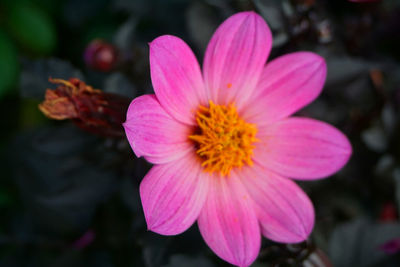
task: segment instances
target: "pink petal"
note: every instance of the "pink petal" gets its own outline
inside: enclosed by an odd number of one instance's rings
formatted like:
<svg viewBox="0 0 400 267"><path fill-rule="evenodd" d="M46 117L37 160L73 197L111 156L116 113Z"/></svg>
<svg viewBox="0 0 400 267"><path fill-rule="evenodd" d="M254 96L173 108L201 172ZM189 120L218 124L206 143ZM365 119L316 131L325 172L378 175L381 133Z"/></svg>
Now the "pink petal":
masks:
<svg viewBox="0 0 400 267"><path fill-rule="evenodd" d="M227 178L212 175L211 180L210 191L205 204L198 219L198 225L201 233L206 243L219 257L232 264L239 266L249 266L256 258L259 252L261 241L260 229L255 212L253 208L253 203L249 195L244 189L237 177L232 176Z"/></svg>
<svg viewBox="0 0 400 267"><path fill-rule="evenodd" d="M326 123L311 119L294 117L282 120L273 124L268 127L259 129L258 137L260 141L254 150L254 160L269 169L286 177L301 179L306 180L326 177L336 172L346 164L352 152L351 145L345 135L332 126Z"/></svg>
<svg viewBox="0 0 400 267"><path fill-rule="evenodd" d="M280 57L268 63L263 72L254 95L248 102L248 106L245 107L244 119L260 124L267 124L290 115L312 102L321 93L326 76L326 64L323 58L311 52L297 52Z"/></svg>
<svg viewBox="0 0 400 267"><path fill-rule="evenodd" d="M154 90L161 105L166 111L176 119L184 123L191 124L195 124L195 110L197 110L199 104L203 104L207 103L206 93L199 65L192 51L184 41L174 36L165 35L155 39L150 45L150 65L151 77Z"/></svg>
<svg viewBox="0 0 400 267"><path fill-rule="evenodd" d="M143 156L149 161L153 163L165 163L181 157L193 149L193 145L188 141L188 137L190 130L188 126L179 122L174 119L167 113L163 109L154 95L144 95L137 98L132 101L127 112L127 121L123 124L129 142L133 150L138 157Z"/></svg>
<svg viewBox="0 0 400 267"><path fill-rule="evenodd" d="M310 234L313 228L314 222L314 211L312 203L306 194L290 179L284 178L255 164L254 166L244 168L238 172L242 182L256 204L257 214L260 222L263 235L272 240L277 242L290 243L295 243L304 241Z"/></svg>
<svg viewBox="0 0 400 267"><path fill-rule="evenodd" d="M205 177L199 162L194 154L189 153L188 155L176 161L161 165L155 165L144 178L140 185L140 195L147 225L149 230L164 235L175 235L183 232L189 228L197 218L203 206L208 193L209 183L209 179Z"/></svg>
<svg viewBox="0 0 400 267"><path fill-rule="evenodd" d="M210 41L205 54L203 70L205 83L210 93L211 99L218 104L225 104L235 102L237 107L240 107L250 96L257 83L267 58L271 49L272 41L272 37L271 32L266 23L260 16L253 12L242 12L232 16L220 25Z"/></svg>

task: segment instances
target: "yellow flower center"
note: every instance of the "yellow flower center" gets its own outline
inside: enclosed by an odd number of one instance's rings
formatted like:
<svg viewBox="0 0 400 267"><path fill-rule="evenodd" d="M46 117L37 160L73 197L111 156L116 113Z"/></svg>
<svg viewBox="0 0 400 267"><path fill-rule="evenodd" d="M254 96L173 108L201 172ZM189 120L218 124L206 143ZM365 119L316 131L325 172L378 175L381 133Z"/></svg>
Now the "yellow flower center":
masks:
<svg viewBox="0 0 400 267"><path fill-rule="evenodd" d="M254 125L246 122L240 118L233 104L227 106L223 105L217 105L210 101L208 107L200 106L196 114L196 119L198 126L195 133L188 138L194 141L198 148L196 152L201 159L205 171L210 172L218 172L223 176L227 176L234 167L241 167L245 164L252 165L253 163L251 158L254 146L253 143L257 141L256 137L257 129Z"/></svg>

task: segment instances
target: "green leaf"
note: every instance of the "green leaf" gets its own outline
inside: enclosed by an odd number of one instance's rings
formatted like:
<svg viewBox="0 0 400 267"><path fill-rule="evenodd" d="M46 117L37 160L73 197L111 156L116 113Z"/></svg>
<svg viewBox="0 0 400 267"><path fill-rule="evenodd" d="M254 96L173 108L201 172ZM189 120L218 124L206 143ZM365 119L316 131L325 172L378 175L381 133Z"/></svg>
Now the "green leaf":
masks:
<svg viewBox="0 0 400 267"><path fill-rule="evenodd" d="M11 88L15 85L19 71L19 67L17 55L16 51L13 45L7 36L0 30L0 97L7 93Z"/></svg>
<svg viewBox="0 0 400 267"><path fill-rule="evenodd" d="M22 4L13 4L8 11L8 29L10 33L23 48L33 53L41 55L42 54L49 54L56 48L56 31L53 23L49 17L41 10L32 5L26 3Z"/></svg>

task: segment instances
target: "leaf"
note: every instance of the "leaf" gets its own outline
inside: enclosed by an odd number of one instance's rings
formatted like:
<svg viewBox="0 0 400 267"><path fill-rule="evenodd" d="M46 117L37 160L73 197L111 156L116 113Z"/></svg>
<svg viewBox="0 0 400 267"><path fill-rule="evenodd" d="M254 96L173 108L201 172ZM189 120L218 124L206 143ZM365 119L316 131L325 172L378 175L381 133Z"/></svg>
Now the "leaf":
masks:
<svg viewBox="0 0 400 267"><path fill-rule="evenodd" d="M282 31L284 28L285 24L285 20L283 14L281 4L282 6L282 1L280 0L254 0L253 2L263 17L267 20L268 24L272 30L277 31Z"/></svg>
<svg viewBox="0 0 400 267"><path fill-rule="evenodd" d="M101 12L105 9L108 3L108 0L85 1L77 0L70 0L66 1L61 10L61 14L64 21L71 27L79 29L80 28L91 20Z"/></svg>
<svg viewBox="0 0 400 267"><path fill-rule="evenodd" d="M0 98L7 93L15 86L19 72L19 66L17 53L16 49L7 35L0 30L0 71L1 69L0 76Z"/></svg>
<svg viewBox="0 0 400 267"><path fill-rule="evenodd" d="M208 259L204 257L200 256L190 257L186 255L181 255L177 254L171 256L168 264L163 266L164 267L188 267L186 266L195 267L214 267L215 265Z"/></svg>
<svg viewBox="0 0 400 267"><path fill-rule="evenodd" d="M212 35L219 25L218 16L215 9L201 2L195 1L189 7L186 12L185 17L187 24L188 31L198 50L204 53L210 39Z"/></svg>
<svg viewBox="0 0 400 267"><path fill-rule="evenodd" d="M132 14L138 15L142 15L148 13L151 9L151 4L153 4L149 1L143 0L130 1L132 0L116 0L112 2L113 8L118 11L122 11L127 12L127 11Z"/></svg>
<svg viewBox="0 0 400 267"><path fill-rule="evenodd" d="M49 54L55 49L57 40L55 27L53 22L50 17L48 17L46 13L29 2L22 4L13 4L7 12L8 19L6 20L10 33L19 44L25 48L23 49L39 54Z"/></svg>
<svg viewBox="0 0 400 267"><path fill-rule="evenodd" d="M382 128L378 125L375 125L362 132L361 137L364 142L367 146L370 149L376 152L383 152L387 149L388 145L388 142L387 137L385 133Z"/></svg>
<svg viewBox="0 0 400 267"><path fill-rule="evenodd" d="M395 182L395 195L397 204L398 214L400 214L400 168L396 168L393 172L393 174Z"/></svg>
<svg viewBox="0 0 400 267"><path fill-rule="evenodd" d="M120 50L125 51L127 51L133 47L134 42L135 32L138 22L138 21L137 17L133 16L131 16L125 23L120 26L113 39L115 41L113 42Z"/></svg>
<svg viewBox="0 0 400 267"><path fill-rule="evenodd" d="M394 133L397 126L399 120L398 115L395 109L392 105L387 103L388 104L385 104L382 110L381 117L381 118L383 125L384 130L390 135Z"/></svg>
<svg viewBox="0 0 400 267"><path fill-rule="evenodd" d="M328 70L326 84L326 86L333 87L339 86L343 83L347 83L357 78L361 75L367 76L370 68L372 68L373 64L364 60L345 56L331 55L326 56Z"/></svg>
<svg viewBox="0 0 400 267"><path fill-rule="evenodd" d="M67 125L59 128L45 128L21 135L14 141L10 148L13 167L23 202L37 225L48 233L58 235L74 234L85 230L90 223L97 206L106 200L115 189L118 181L116 172L106 167L103 161L103 157L110 157L110 153L98 153L99 140L72 126Z"/></svg>
<svg viewBox="0 0 400 267"><path fill-rule="evenodd" d="M107 78L104 83L104 85L103 89L105 92L117 94L119 95L128 97L133 99L137 94L137 90L135 87L125 75L121 73L117 72L116 72L107 77Z"/></svg>
<svg viewBox="0 0 400 267"><path fill-rule="evenodd" d="M385 154L381 156L374 169L374 174L379 177L388 177L392 178L392 175L393 169L395 165L395 160L393 156L389 154Z"/></svg>
<svg viewBox="0 0 400 267"><path fill-rule="evenodd" d="M49 82L49 77L63 79L67 80L72 77L78 78L83 80L83 74L77 69L70 64L72 63L55 58L49 58L51 59L32 60L24 59L22 62L22 71L19 82L20 92L21 96L27 98L35 98L41 100L44 98L44 94L47 88L54 88L54 85Z"/></svg>
<svg viewBox="0 0 400 267"><path fill-rule="evenodd" d="M143 260L145 263L146 267L156 267L161 266L163 262L162 262L165 257L166 251L172 240L172 238L170 237L166 237L158 235L154 233L148 232L147 234L146 232L145 242L143 250Z"/></svg>
<svg viewBox="0 0 400 267"><path fill-rule="evenodd" d="M285 1L275 0L269 1L271 0L253 0L254 3L257 9L266 21L274 33L273 43L273 47L277 47L281 46L285 44L289 41L289 36L286 29L285 30L286 21L283 10L283 7L290 7L289 3Z"/></svg>
<svg viewBox="0 0 400 267"><path fill-rule="evenodd" d="M338 226L332 234L329 246L329 254L334 266L341 267L352 267L357 266L359 267L379 265L380 262L389 258L380 248L380 246L394 238L400 236L400 225L397 223L386 223L378 224L370 222L364 219L358 219L358 220Z"/></svg>

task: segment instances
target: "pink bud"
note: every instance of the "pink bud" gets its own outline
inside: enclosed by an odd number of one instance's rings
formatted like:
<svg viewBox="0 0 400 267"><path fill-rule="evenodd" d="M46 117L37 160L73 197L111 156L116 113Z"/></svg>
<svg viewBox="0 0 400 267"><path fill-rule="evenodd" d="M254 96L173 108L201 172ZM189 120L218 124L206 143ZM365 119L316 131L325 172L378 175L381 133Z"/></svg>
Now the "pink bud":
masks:
<svg viewBox="0 0 400 267"><path fill-rule="evenodd" d="M116 48L111 44L99 39L95 39L89 44L85 50L84 54L84 58L86 65L93 69L100 71L107 72L111 70L115 67L118 57L118 52Z"/></svg>

